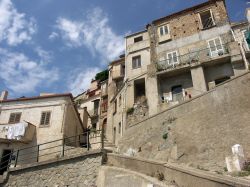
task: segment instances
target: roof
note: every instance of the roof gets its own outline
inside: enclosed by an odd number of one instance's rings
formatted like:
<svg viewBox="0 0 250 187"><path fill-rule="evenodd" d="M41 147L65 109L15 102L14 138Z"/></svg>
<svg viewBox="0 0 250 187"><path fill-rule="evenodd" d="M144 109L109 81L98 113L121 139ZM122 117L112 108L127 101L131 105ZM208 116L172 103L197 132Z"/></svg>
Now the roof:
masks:
<svg viewBox="0 0 250 187"><path fill-rule="evenodd" d="M71 93L62 93L64 94L60 94L46 95L42 96L26 97L11 99L9 99L1 101L0 102L1 103L15 102L24 101L34 100L43 99L51 98L62 97L70 97L73 101L73 97Z"/></svg>
<svg viewBox="0 0 250 187"><path fill-rule="evenodd" d="M163 20L178 16L178 15L182 14L198 9L208 5L213 4L218 1L223 1L225 5L225 0L209 0L206 2L202 3L195 6L190 7L182 10L178 12L171 14L155 20L151 22L154 24L162 21L163 21Z"/></svg>
<svg viewBox="0 0 250 187"><path fill-rule="evenodd" d="M136 35L141 34L145 32L147 32L147 30L145 29L134 33L132 33L130 34L125 36L125 38L131 37Z"/></svg>
<svg viewBox="0 0 250 187"><path fill-rule="evenodd" d="M121 57L123 58L120 58L111 62L110 65L119 64L117 63L122 63L124 61L125 63L125 57Z"/></svg>
<svg viewBox="0 0 250 187"><path fill-rule="evenodd" d="M248 26L248 24L249 24L247 20L243 20L238 22L233 22L231 23L231 27L234 27L232 28L237 27Z"/></svg>

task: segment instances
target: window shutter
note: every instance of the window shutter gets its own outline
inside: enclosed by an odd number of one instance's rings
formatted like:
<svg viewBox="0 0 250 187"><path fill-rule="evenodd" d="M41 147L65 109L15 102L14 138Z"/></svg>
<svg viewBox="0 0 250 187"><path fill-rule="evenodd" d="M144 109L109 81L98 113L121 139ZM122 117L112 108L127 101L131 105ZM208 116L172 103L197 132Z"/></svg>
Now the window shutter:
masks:
<svg viewBox="0 0 250 187"><path fill-rule="evenodd" d="M42 112L41 118L40 125L45 125L45 123L46 113L44 112Z"/></svg>
<svg viewBox="0 0 250 187"><path fill-rule="evenodd" d="M45 123L47 125L49 125L51 113L49 112L47 112Z"/></svg>
<svg viewBox="0 0 250 187"><path fill-rule="evenodd" d="M169 34L168 26L166 26L168 25L164 26L165 34Z"/></svg>
<svg viewBox="0 0 250 187"><path fill-rule="evenodd" d="M21 113L11 113L10 116L9 121L10 125L12 123L16 123L20 122L21 117Z"/></svg>
<svg viewBox="0 0 250 187"><path fill-rule="evenodd" d="M11 115L10 113L9 123L14 123L15 119L15 114L13 112Z"/></svg>

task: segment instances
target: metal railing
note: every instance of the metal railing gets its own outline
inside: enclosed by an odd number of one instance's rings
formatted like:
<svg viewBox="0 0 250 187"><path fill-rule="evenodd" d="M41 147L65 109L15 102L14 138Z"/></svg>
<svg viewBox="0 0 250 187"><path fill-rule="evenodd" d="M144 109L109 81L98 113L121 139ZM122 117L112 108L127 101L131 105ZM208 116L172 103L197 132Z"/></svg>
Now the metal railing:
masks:
<svg viewBox="0 0 250 187"><path fill-rule="evenodd" d="M76 153L71 151L77 149L83 151L88 151L91 149L104 149L104 137L103 130L98 130L92 131L88 131L78 135L55 140L33 146L28 147L20 149L13 151L9 154L4 155L1 159L6 161L0 163L0 174L7 170L11 167L16 167L19 165L31 164L37 162L50 160L52 159L64 157L65 155L69 156Z"/></svg>
<svg viewBox="0 0 250 187"><path fill-rule="evenodd" d="M201 62L208 61L220 56L222 56L226 54L229 54L228 46L227 44L223 44L223 45L213 47L213 49L217 49L212 52L210 48L206 48L185 54L183 55L177 56L171 59L167 59L157 62L157 69L158 71L175 69L179 67L188 66L194 64L198 64Z"/></svg>

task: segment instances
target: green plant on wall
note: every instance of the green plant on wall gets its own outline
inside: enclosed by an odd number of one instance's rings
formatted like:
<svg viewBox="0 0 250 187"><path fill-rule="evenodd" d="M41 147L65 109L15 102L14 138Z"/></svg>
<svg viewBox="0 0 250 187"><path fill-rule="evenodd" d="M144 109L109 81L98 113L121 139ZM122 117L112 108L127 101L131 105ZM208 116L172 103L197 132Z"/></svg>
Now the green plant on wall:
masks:
<svg viewBox="0 0 250 187"><path fill-rule="evenodd" d="M132 107L127 109L127 114L132 114L134 112L134 108Z"/></svg>
<svg viewBox="0 0 250 187"><path fill-rule="evenodd" d="M165 135L164 133L162 137L165 141L168 137L168 133L165 133Z"/></svg>

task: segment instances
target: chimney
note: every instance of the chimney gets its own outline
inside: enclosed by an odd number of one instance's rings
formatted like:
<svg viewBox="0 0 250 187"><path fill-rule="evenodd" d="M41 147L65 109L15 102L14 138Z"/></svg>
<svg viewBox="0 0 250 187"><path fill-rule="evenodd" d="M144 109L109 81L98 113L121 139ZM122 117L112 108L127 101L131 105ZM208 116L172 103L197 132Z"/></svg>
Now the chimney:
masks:
<svg viewBox="0 0 250 187"><path fill-rule="evenodd" d="M8 91L4 90L6 91L2 91L1 95L0 100L1 101L7 100L8 95Z"/></svg>

